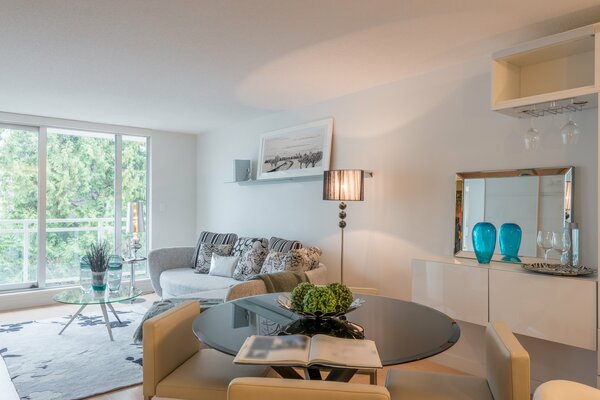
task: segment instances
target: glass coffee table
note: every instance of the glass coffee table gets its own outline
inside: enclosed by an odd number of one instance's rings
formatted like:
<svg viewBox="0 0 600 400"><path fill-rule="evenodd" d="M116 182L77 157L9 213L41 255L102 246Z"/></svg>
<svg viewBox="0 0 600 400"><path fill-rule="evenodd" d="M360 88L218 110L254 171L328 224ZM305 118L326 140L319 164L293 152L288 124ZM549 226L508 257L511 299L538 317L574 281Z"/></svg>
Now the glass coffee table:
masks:
<svg viewBox="0 0 600 400"><path fill-rule="evenodd" d="M142 290L135 288L130 291L130 287L126 285L121 285L119 291L113 292L107 290L100 292L93 291L86 293L79 287L66 290L61 292L54 296L54 301L65 304L75 304L81 306L59 333L60 336L66 329L85 308L89 305L100 305L111 342L114 341L110 325L110 321L108 317L107 306L113 314L118 322L121 323L112 303L128 301L142 295Z"/></svg>

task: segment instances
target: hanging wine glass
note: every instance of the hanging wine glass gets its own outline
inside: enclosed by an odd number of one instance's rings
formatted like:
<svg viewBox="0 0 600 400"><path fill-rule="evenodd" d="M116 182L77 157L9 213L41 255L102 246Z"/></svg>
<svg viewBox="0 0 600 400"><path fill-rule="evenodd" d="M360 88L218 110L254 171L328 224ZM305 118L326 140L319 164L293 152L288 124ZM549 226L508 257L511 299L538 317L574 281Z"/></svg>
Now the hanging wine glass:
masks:
<svg viewBox="0 0 600 400"><path fill-rule="evenodd" d="M569 119L567 123L562 127L561 132L562 141L564 145L577 144L581 132L578 126L572 119L572 115L569 113Z"/></svg>
<svg viewBox="0 0 600 400"><path fill-rule="evenodd" d="M538 148L541 141L541 137L539 132L533 125L533 121L534 120L530 119L530 128L525 132L524 137L524 146L527 151L532 151Z"/></svg>

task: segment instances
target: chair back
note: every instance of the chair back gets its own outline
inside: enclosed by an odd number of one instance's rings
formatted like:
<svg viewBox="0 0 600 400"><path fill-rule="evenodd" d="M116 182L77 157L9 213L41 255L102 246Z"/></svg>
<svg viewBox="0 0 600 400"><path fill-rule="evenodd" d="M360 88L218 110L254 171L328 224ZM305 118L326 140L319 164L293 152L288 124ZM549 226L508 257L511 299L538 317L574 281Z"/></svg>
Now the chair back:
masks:
<svg viewBox="0 0 600 400"><path fill-rule="evenodd" d="M533 400L568 400L575 399L600 400L600 390L596 388L572 381L560 380L552 380L539 385L533 396Z"/></svg>
<svg viewBox="0 0 600 400"><path fill-rule="evenodd" d="M506 323L499 321L491 321L486 328L486 368L488 384L495 400L530 400L530 360L529 355L514 335Z"/></svg>
<svg viewBox="0 0 600 400"><path fill-rule="evenodd" d="M353 293L358 294L377 295L379 294L379 289L375 288L363 287L349 287L349 288Z"/></svg>
<svg viewBox="0 0 600 400"><path fill-rule="evenodd" d="M198 352L200 345L192 330L193 321L200 314L200 306L198 301L188 301L144 322L143 329L143 352L144 356L143 369L143 391L145 396L155 396L156 385L184 362Z"/></svg>
<svg viewBox="0 0 600 400"><path fill-rule="evenodd" d="M282 379L276 378L236 378L229 384L227 400L308 400L390 400L390 393L382 386L327 381Z"/></svg>

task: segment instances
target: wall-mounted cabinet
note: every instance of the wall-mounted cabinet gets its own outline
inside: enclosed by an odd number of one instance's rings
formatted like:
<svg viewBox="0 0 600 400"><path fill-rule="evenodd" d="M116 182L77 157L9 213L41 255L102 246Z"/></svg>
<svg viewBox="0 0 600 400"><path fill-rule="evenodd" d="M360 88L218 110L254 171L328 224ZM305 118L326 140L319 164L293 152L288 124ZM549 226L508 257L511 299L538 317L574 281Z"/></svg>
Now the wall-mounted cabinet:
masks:
<svg viewBox="0 0 600 400"><path fill-rule="evenodd" d="M572 106L579 108L590 108L597 107L597 94L600 88L600 24L595 24L526 43L494 54L492 64L492 109L512 116L527 117L540 110Z"/></svg>

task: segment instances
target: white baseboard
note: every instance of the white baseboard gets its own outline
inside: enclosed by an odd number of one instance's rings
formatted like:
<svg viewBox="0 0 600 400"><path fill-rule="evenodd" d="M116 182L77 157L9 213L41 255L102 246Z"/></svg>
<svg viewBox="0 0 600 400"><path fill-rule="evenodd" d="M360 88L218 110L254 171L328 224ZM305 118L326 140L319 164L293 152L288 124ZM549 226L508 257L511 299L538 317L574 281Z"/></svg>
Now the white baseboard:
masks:
<svg viewBox="0 0 600 400"><path fill-rule="evenodd" d="M56 294L70 287L56 287L58 288L36 289L30 289L22 291L6 293L0 294L0 312L36 307L52 305L58 304L52 299ZM150 279L140 279L136 281L136 287L142 290L144 294L150 293L154 292ZM69 286L73 288L77 286Z"/></svg>

